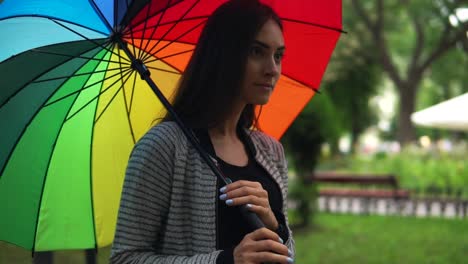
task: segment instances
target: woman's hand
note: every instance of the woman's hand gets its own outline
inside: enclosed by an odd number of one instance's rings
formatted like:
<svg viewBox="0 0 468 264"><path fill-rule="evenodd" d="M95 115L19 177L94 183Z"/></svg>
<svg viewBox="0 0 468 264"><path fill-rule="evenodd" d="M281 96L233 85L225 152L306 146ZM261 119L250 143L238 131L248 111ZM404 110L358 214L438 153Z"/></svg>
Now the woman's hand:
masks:
<svg viewBox="0 0 468 264"><path fill-rule="evenodd" d="M247 234L235 249L233 253L234 259L234 263L239 264L255 264L268 262L269 263L274 263L289 264L294 262L292 258L289 257L290 253L287 247L281 243L280 237L272 231L266 228L260 228L251 233Z"/></svg>
<svg viewBox="0 0 468 264"><path fill-rule="evenodd" d="M261 184L256 182L241 180L229 184L219 190L223 193L219 196L221 200L225 200L227 205L230 206L246 205L249 210L257 214L267 228L274 231L278 229L278 223L276 218L270 207L268 196L268 192L264 190Z"/></svg>

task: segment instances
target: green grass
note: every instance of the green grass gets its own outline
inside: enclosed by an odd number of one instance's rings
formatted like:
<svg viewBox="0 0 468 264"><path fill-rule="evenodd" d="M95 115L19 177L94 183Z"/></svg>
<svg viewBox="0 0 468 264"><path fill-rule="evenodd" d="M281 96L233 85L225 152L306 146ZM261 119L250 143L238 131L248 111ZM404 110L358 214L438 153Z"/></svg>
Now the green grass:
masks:
<svg viewBox="0 0 468 264"><path fill-rule="evenodd" d="M3 242L0 241L0 264L32 264L32 257L31 252L20 247ZM69 250L65 251L56 251L54 254L54 264L85 264L85 255L84 251L78 250ZM97 257L97 264L107 264L110 253L110 247L99 249Z"/></svg>
<svg viewBox="0 0 468 264"><path fill-rule="evenodd" d="M294 235L296 242L296 263L302 264L317 263L325 264L338 263L357 263L361 264L372 263L433 263L450 264L467 263L468 255L468 220L432 218L424 218L385 216L362 216L318 213L314 219L314 225L307 229L294 230ZM0 263L30 264L32 261L30 252L15 246L0 242ZM55 256L55 264L79 264L84 263L84 251L58 251ZM108 263L109 247L99 250L98 257L98 264Z"/></svg>
<svg viewBox="0 0 468 264"><path fill-rule="evenodd" d="M313 226L306 230L295 230L294 235L296 242L296 263L363 263L448 263L452 264L459 263L467 263L468 255L468 220L463 220L385 216L366 216L327 214L316 214Z"/></svg>

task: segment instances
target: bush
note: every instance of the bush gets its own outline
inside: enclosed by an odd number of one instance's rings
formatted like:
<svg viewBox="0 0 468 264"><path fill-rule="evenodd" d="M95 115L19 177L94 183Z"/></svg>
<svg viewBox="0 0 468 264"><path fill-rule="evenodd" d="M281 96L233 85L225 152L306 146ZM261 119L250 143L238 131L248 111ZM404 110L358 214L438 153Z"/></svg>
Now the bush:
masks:
<svg viewBox="0 0 468 264"><path fill-rule="evenodd" d="M430 193L436 193L445 195L449 197L460 196L464 198L468 198L468 166L465 165L468 151L464 148L450 152L444 152L433 150L423 150L410 145L397 154L379 153L372 155L357 155L345 157L345 162L339 160L340 166L333 169L345 172L371 174L392 174L396 176L402 188L409 189L419 194L424 195ZM319 163L318 169L333 168L330 164L334 161L328 161L323 164Z"/></svg>

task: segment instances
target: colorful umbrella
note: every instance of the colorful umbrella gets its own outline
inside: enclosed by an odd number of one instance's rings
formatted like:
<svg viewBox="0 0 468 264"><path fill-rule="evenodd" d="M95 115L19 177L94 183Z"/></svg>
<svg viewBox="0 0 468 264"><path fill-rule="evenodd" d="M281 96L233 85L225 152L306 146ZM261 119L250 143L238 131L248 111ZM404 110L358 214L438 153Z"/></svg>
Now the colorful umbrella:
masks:
<svg viewBox="0 0 468 264"><path fill-rule="evenodd" d="M0 3L0 35L4 37L0 44L0 121L2 134L0 144L0 240L38 251L61 249L81 249L107 246L112 241L126 163L134 143L153 125L153 121L164 112L164 108L137 70L149 70L151 77L165 96L170 97L189 58L202 28L209 14L225 0L189 0L185 1L153 0L132 1L74 0L26 0L20 1L6 0ZM319 85L329 59L341 32L341 1L296 0L292 1L270 0L265 2L273 7L284 21L285 42L289 49L283 64L283 73L268 105L263 108L260 124L264 131L279 138L313 95Z"/></svg>

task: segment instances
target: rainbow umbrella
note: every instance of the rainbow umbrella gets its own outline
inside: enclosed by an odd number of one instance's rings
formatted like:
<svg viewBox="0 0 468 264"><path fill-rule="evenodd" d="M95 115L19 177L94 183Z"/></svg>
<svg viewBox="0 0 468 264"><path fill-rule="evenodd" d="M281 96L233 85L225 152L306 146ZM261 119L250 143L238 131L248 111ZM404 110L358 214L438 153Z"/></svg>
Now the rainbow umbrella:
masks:
<svg viewBox="0 0 468 264"><path fill-rule="evenodd" d="M19 1L5 0L0 3L0 34L4 37L0 43L0 122L1 126L0 151L0 239L35 251L66 249L83 249L107 246L112 242L126 163L133 145L154 123L166 109L155 94L154 86L166 97L170 97L190 57L202 28L209 14L225 0L143 0L139 1L67 0L25 0ZM264 131L279 138L317 90L329 59L341 32L341 1L295 0L291 1L271 0L265 2L273 7L284 21L284 30L288 53L283 63L283 73L268 105L263 108L260 124Z"/></svg>

